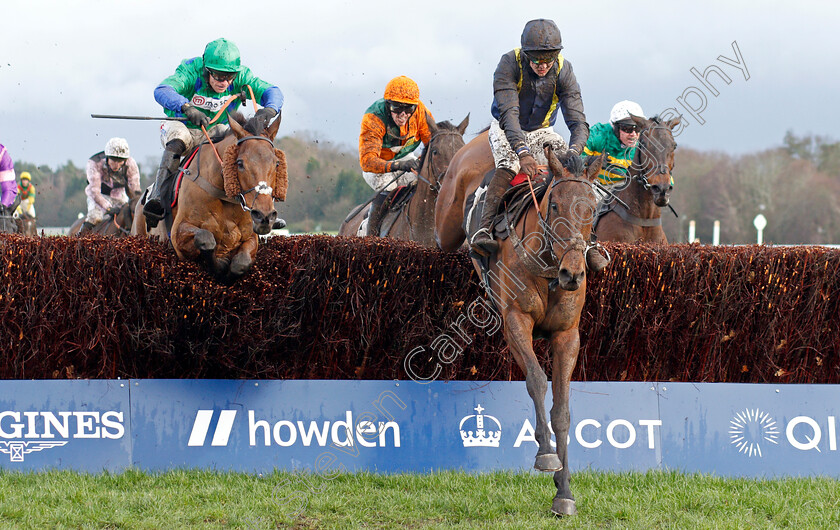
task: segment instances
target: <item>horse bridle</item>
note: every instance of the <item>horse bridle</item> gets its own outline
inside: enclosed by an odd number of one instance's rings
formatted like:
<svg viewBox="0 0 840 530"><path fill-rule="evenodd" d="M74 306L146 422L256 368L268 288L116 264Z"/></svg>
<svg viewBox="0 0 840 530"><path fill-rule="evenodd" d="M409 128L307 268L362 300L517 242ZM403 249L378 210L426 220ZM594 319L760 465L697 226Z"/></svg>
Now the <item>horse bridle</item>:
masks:
<svg viewBox="0 0 840 530"><path fill-rule="evenodd" d="M667 163L662 163L651 155L655 163L652 168L655 171L649 171L648 165L642 165L641 161L642 157L642 151L649 152L651 151L644 149L645 143L643 140L644 133L651 130L660 129L667 129L667 127L660 125L654 125L645 128L639 133L638 144L636 148L636 156L633 157L638 159L638 167L640 168L637 174L631 176L643 187L645 191L649 191L652 187L647 178L647 174L667 174L670 169ZM634 158L633 165L637 164Z"/></svg>
<svg viewBox="0 0 840 530"><path fill-rule="evenodd" d="M259 194L272 194L272 188L263 181L260 181L257 185L236 195L240 205L245 212L251 212ZM273 141L266 137L262 136L246 136L237 140L236 144L237 146L250 139L263 140L269 142L273 148L274 144ZM249 207L246 202L245 195L252 192L256 192L251 206Z"/></svg>
<svg viewBox="0 0 840 530"><path fill-rule="evenodd" d="M531 266L542 262L531 256L528 250L520 249L522 241L516 233L514 228L510 224L510 218L507 219L512 242L517 253L531 273L541 277L555 279L559 276L560 266L568 253L575 250L579 250L585 254L592 248L598 247L597 243L592 244L584 239L579 229L567 237L558 237L551 229L550 219L552 210L559 213L559 209L550 194L558 184L577 182L591 187L591 183L587 180L578 178L556 178L552 181L550 189L545 192L549 194L548 211L544 220L539 211L537 213L543 234L551 243L555 243L565 246L565 250L559 258L550 250L552 264L547 267L538 267ZM551 250L551 245L547 248Z"/></svg>
<svg viewBox="0 0 840 530"><path fill-rule="evenodd" d="M433 158L434 154L432 150L432 144L438 137L452 135L462 136L461 134L455 131L445 130L436 133L431 136L427 149L428 164L431 172L434 164ZM418 179L426 183L430 188L433 193L437 196L441 186L440 182L448 167L443 169L434 177L434 184L418 173Z"/></svg>
<svg viewBox="0 0 840 530"><path fill-rule="evenodd" d="M433 153L431 149L433 143L439 136L454 135L463 136L455 131L447 130L436 132L432 135L426 148L427 153L424 157L428 158L428 163L424 158L424 165L428 164L431 170L433 163ZM449 166L443 168L435 178L435 183L431 182L419 172L417 173L418 179L422 181L428 185L430 189L436 197L440 189L440 181ZM351 217L356 214L373 201L374 196L369 200L353 210ZM379 190L382 191L393 183L397 182L404 173L396 174L393 179ZM408 224L410 233L413 240L413 228L409 220ZM405 218L409 219L409 215Z"/></svg>
<svg viewBox="0 0 840 530"><path fill-rule="evenodd" d="M549 239L558 244L570 243L562 255L558 258L552 253L557 263L558 270L563 260L568 253L573 250L581 250L585 256L587 252L596 245L585 241L579 229L577 230L569 237L564 238L558 237L551 229L550 219L552 211L559 213L559 209L556 203L550 195L552 190L561 183L569 183L573 182L582 183L591 188L591 184L588 180L576 178L555 178L549 191L549 200L548 209L545 220L540 222L545 222L544 231Z"/></svg>

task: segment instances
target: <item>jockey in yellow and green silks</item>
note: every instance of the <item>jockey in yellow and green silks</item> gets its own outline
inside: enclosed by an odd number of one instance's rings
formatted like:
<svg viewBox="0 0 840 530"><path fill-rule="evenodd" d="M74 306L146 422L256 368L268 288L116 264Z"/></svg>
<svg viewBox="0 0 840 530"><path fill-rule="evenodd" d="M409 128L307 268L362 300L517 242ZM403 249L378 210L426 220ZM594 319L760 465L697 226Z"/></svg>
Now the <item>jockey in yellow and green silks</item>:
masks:
<svg viewBox="0 0 840 530"><path fill-rule="evenodd" d="M21 173L20 178L21 182L17 187L18 195L20 198L20 203L17 207L14 213L17 217L25 214L32 218L36 217L34 206L36 192L35 187L31 182L31 176L29 172L25 171Z"/></svg>

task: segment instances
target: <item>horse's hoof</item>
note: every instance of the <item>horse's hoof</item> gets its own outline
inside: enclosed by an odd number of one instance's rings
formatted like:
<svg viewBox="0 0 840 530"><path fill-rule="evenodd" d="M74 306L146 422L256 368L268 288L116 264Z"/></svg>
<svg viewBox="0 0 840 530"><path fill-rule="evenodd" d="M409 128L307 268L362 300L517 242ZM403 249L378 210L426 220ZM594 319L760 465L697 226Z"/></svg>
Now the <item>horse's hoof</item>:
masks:
<svg viewBox="0 0 840 530"><path fill-rule="evenodd" d="M212 233L206 230L199 230L195 235L193 240L195 247L201 251L211 251L215 250L216 246L216 242L215 238Z"/></svg>
<svg viewBox="0 0 840 530"><path fill-rule="evenodd" d="M561 471L563 468L562 464L558 456L553 453L537 455L535 461L534 468L539 471L546 472L552 472Z"/></svg>
<svg viewBox="0 0 840 530"><path fill-rule="evenodd" d="M552 503L551 511L554 515L559 516L576 515L577 513L575 502L574 500L555 497Z"/></svg>
<svg viewBox="0 0 840 530"><path fill-rule="evenodd" d="M229 270L229 274L233 279L237 279L245 274L250 268L252 264L251 257L247 255L237 255L232 259Z"/></svg>

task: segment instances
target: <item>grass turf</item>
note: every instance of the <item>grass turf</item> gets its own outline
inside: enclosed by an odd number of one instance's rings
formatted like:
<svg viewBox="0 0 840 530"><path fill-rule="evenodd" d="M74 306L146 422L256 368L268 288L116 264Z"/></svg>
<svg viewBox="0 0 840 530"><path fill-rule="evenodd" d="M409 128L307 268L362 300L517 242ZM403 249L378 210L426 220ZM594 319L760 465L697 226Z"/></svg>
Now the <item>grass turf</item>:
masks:
<svg viewBox="0 0 840 530"><path fill-rule="evenodd" d="M120 474L87 475L64 471L40 473L0 472L0 527L7 528L367 528L559 528L840 528L840 489L836 480L825 478L806 478L771 480L725 479L719 477L662 472L616 474L589 472L574 473L572 487L577 498L578 516L558 520L547 511L555 491L550 475L500 472L484 474L448 472L414 475L341 474L330 476L275 472L264 476L204 471L178 471L151 473L130 470Z"/></svg>

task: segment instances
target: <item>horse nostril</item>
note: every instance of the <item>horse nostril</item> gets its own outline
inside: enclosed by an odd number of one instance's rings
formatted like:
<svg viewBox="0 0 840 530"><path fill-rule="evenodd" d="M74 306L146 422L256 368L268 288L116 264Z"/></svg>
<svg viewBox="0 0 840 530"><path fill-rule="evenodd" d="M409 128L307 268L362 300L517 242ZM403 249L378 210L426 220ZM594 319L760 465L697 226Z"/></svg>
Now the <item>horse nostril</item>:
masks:
<svg viewBox="0 0 840 530"><path fill-rule="evenodd" d="M259 224L263 223L265 218L265 217L262 213L257 210L251 210L250 214L253 222Z"/></svg>

